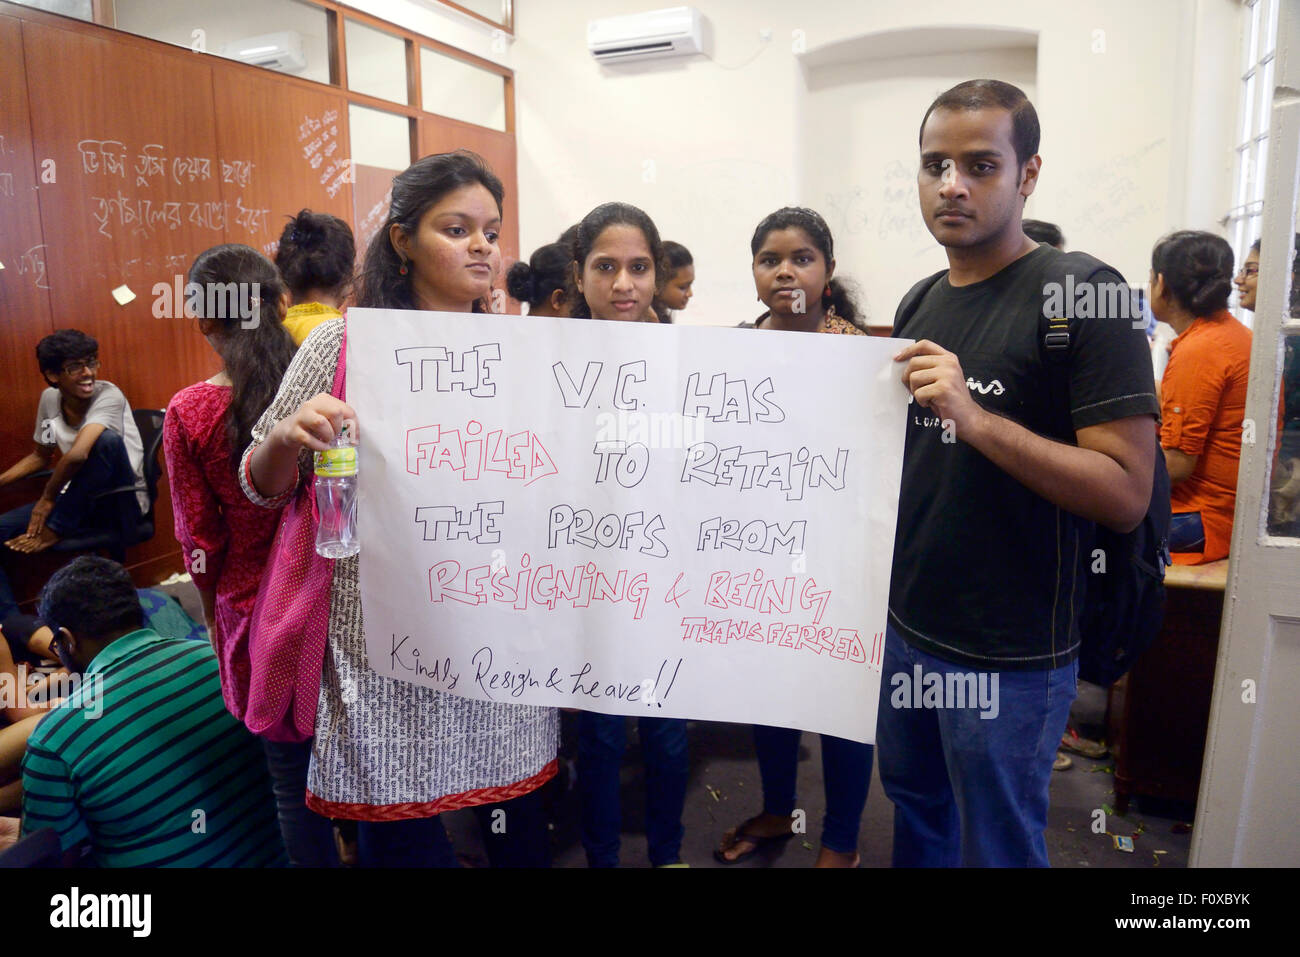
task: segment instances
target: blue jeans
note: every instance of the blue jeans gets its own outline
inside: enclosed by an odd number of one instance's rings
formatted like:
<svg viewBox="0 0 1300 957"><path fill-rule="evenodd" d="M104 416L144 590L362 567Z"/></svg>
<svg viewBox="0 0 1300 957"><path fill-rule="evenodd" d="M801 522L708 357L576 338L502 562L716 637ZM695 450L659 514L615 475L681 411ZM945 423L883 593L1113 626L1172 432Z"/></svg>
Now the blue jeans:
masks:
<svg viewBox="0 0 1300 957"><path fill-rule="evenodd" d="M1171 516L1169 547L1171 552L1192 553L1203 552L1205 545L1205 537L1201 513L1199 512L1176 513Z"/></svg>
<svg viewBox="0 0 1300 957"><path fill-rule="evenodd" d="M362 868L455 868L459 866L441 818L435 816L415 819L382 822L360 821L357 826L357 848L358 866Z"/></svg>
<svg viewBox="0 0 1300 957"><path fill-rule="evenodd" d="M480 838L492 868L547 868L551 866L549 819L544 795L545 785L508 801L475 806L473 811L480 829Z"/></svg>
<svg viewBox="0 0 1300 957"><path fill-rule="evenodd" d="M100 529L111 529L124 537L141 517L135 493L125 493L99 500L93 499L96 494L108 489L133 484L136 480L121 434L106 428L95 441L86 460L56 500L45 524L62 539ZM33 502L0 515L0 557L14 555L3 543L16 536L26 533L34 506ZM19 609L5 571L0 566L0 621Z"/></svg>
<svg viewBox="0 0 1300 957"><path fill-rule="evenodd" d="M895 805L893 865L906 867L997 866L1048 866L1045 837L1051 769L1076 691L1077 661L1053 670L980 672L933 657L906 643L891 625L887 630L877 731L880 776L887 795ZM983 676L994 707L951 707L917 707L920 691L907 706L894 706L904 685L914 684L917 664L926 673Z"/></svg>
<svg viewBox="0 0 1300 957"><path fill-rule="evenodd" d="M327 868L340 866L331 821L310 810L305 803L308 768L313 743L311 739L298 743L276 742L262 739L275 796L280 829L292 868Z"/></svg>
<svg viewBox="0 0 1300 957"><path fill-rule="evenodd" d="M579 717L577 781L581 802L581 836L590 867L617 867L621 826L620 769L626 744L626 717L582 711ZM650 861L653 867L679 862L683 830L681 821L689 770L688 742L685 719L640 717L639 731L645 762L646 786L646 834Z"/></svg>
<svg viewBox="0 0 1300 957"><path fill-rule="evenodd" d="M476 806L472 809L481 830L481 839L491 867L496 868L550 867L550 840L542 788L538 788L508 801ZM387 822L357 822L358 862L360 867L456 868L461 867L440 816Z"/></svg>
<svg viewBox="0 0 1300 957"><path fill-rule="evenodd" d="M857 850L861 819L868 794L874 750L872 745L821 734L822 761L826 806L821 844L829 850L841 853L851 853ZM797 756L801 732L797 730L755 725L753 731L762 784L764 813L789 818L795 809L796 803Z"/></svg>

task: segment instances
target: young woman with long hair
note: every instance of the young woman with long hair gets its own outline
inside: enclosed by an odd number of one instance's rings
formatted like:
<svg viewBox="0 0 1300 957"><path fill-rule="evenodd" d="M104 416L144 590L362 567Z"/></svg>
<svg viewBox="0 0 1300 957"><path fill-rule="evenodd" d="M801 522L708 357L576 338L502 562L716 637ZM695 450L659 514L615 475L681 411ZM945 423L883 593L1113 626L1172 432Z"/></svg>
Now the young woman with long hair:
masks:
<svg viewBox="0 0 1300 957"><path fill-rule="evenodd" d="M290 297L275 266L257 251L245 245L223 244L200 253L188 272L189 287L202 294L186 297L197 306L197 327L221 361L223 369L210 379L184 388L171 399L164 420L164 454L169 476L176 535L187 568L199 592L209 635L218 659L223 696L229 711L243 720L249 695L251 616L276 528L279 512L256 507L243 495L238 478L239 462L255 424L275 394L296 349L282 321ZM281 827L292 865L329 866L336 864L331 822L307 810L303 801L308 745L288 745L264 740ZM239 307L250 304L250 315Z"/></svg>
<svg viewBox="0 0 1300 957"><path fill-rule="evenodd" d="M656 289L656 266L662 260L662 247L656 225L642 210L624 203L607 203L593 209L578 225L572 245L573 314L600 320L653 321L652 303ZM627 717L584 711L579 714L577 777L581 803L582 839L590 867L617 867L619 857L621 818L619 773L626 744ZM646 833L650 863L656 867L679 866L683 829L681 821L689 770L686 721L682 719L640 717L638 727L646 770Z"/></svg>
<svg viewBox="0 0 1300 957"><path fill-rule="evenodd" d="M751 240L752 267L757 296L768 310L752 324L755 328L855 335L864 334L856 302L842 280L834 278L833 238L823 218L811 209L788 207L775 211L760 222ZM789 839L795 832L797 760L801 731L757 725L753 729L762 785L763 811L726 832L714 855L719 862L730 865L751 856L764 846ZM821 744L826 810L817 867L852 867L858 865L858 837L869 786L874 753L873 746L822 733Z"/></svg>
<svg viewBox="0 0 1300 957"><path fill-rule="evenodd" d="M435 866L455 863L438 814L460 808L475 807L492 864L540 866L550 862L546 822L537 789L556 773L558 718L555 709L477 701L379 675L367 665L359 580L361 555L334 560L330 600L330 621L308 785L308 805L325 816L358 820L358 855L360 866ZM394 179L389 217L367 249L357 306L454 312L483 312L502 261L498 244L504 191L501 182L476 154L461 151L423 157ZM356 422L364 442L365 420L351 405L328 394L340 357L345 319L335 319L318 326L302 345L270 407L255 426L241 473L245 493L256 503L277 506L294 493L314 451L323 450L349 419ZM490 810L507 809L505 834L490 826Z"/></svg>

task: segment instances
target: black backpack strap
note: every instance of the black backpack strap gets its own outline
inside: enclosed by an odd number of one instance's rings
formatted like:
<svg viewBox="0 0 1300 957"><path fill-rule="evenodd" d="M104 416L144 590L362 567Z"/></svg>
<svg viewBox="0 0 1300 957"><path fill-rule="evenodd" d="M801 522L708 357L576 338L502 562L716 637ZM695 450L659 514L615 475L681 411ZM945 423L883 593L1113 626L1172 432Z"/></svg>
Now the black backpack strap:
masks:
<svg viewBox="0 0 1300 957"><path fill-rule="evenodd" d="M916 311L924 297L930 290L949 271L945 269L923 279L914 285L905 295L897 309L891 335L894 337L907 338L904 331L906 325Z"/></svg>
<svg viewBox="0 0 1300 957"><path fill-rule="evenodd" d="M1044 290L1039 329L1040 350L1047 370L1052 406L1059 411L1061 427L1071 434L1073 430L1069 381L1070 356L1073 344L1071 319L1074 303L1072 297L1077 289L1092 281L1096 274L1110 269L1103 263L1083 253L1064 253L1053 250L1043 277Z"/></svg>

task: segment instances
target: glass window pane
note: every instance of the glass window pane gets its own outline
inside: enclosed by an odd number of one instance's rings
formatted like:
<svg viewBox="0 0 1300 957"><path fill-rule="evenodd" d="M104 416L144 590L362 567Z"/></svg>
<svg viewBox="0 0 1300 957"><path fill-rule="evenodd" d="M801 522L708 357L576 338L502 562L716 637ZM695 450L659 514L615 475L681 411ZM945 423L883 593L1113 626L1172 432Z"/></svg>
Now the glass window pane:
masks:
<svg viewBox="0 0 1300 957"><path fill-rule="evenodd" d="M1278 19L1279 0L1267 0L1269 8L1266 29L1261 42L1261 52L1266 53L1276 50L1277 23Z"/></svg>
<svg viewBox="0 0 1300 957"><path fill-rule="evenodd" d="M1271 59L1261 66L1256 89L1256 111L1254 133L1266 132L1269 125L1269 115L1271 108L1271 101L1275 60Z"/></svg>
<svg viewBox="0 0 1300 957"><path fill-rule="evenodd" d="M1281 400L1283 404L1282 427L1279 437L1277 454L1274 458L1270 483L1270 495L1267 529L1270 535L1300 538L1300 335L1283 336L1282 345L1284 352Z"/></svg>
<svg viewBox="0 0 1300 957"><path fill-rule="evenodd" d="M297 0L188 0L183 4L164 0L114 0L115 24L118 29L150 38L227 57L318 82L329 84L328 31L326 10Z"/></svg>
<svg viewBox="0 0 1300 957"><path fill-rule="evenodd" d="M406 63L406 43L402 38L347 20L345 24L347 61L347 85L350 90L403 104L408 103L408 87Z"/></svg>
<svg viewBox="0 0 1300 957"><path fill-rule="evenodd" d="M349 108L350 133L353 163L398 171L405 170L412 162L410 139L410 120L406 117L351 104Z"/></svg>
<svg viewBox="0 0 1300 957"><path fill-rule="evenodd" d="M451 0L458 5L480 15L496 23L505 23L505 0Z"/></svg>
<svg viewBox="0 0 1300 957"><path fill-rule="evenodd" d="M1256 83L1256 73L1252 73L1244 82L1244 88L1241 124L1241 134L1239 138L1239 143L1244 143L1253 137L1252 123L1255 107L1255 98L1254 94Z"/></svg>
<svg viewBox="0 0 1300 957"><path fill-rule="evenodd" d="M1248 173L1249 165L1249 146L1237 151L1235 173L1233 210L1240 212L1247 202Z"/></svg>
<svg viewBox="0 0 1300 957"><path fill-rule="evenodd" d="M421 78L423 110L501 131L505 131L505 85L503 76L425 48L421 48Z"/></svg>
<svg viewBox="0 0 1300 957"><path fill-rule="evenodd" d="M1243 170L1241 196L1241 202L1243 206L1247 205L1254 199L1254 177L1256 166L1255 158L1257 151L1257 145L1252 143L1242 154Z"/></svg>
<svg viewBox="0 0 1300 957"><path fill-rule="evenodd" d="M1258 145L1257 149L1256 168L1253 186L1252 201L1262 201L1264 196L1268 147L1268 141L1266 137Z"/></svg>
<svg viewBox="0 0 1300 957"><path fill-rule="evenodd" d="M1263 6L1262 0L1258 0L1250 9L1249 17L1250 21L1249 31L1250 35L1250 40L1246 63L1249 65L1257 62L1260 54L1259 39L1261 27L1261 13Z"/></svg>
<svg viewBox="0 0 1300 957"><path fill-rule="evenodd" d="M1242 18L1241 47L1241 57L1240 62L1242 66L1241 72L1244 73L1254 61L1250 55L1250 35L1251 31L1250 24L1251 12L1249 8L1244 8L1241 12Z"/></svg>
<svg viewBox="0 0 1300 957"><path fill-rule="evenodd" d="M18 4L60 15L74 18L93 23L93 7L92 0L12 0Z"/></svg>

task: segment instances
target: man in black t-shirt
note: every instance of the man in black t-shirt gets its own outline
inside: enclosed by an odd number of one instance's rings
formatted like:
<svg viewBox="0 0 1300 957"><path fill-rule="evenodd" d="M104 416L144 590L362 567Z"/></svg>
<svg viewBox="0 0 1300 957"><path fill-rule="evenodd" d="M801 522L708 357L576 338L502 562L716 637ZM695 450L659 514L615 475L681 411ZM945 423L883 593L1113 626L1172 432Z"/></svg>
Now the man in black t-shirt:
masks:
<svg viewBox="0 0 1300 957"><path fill-rule="evenodd" d="M1144 517L1152 490L1155 403L1152 368L1141 322L1134 330L1126 297L1109 297L1111 314L1099 317L1095 298L1071 320L1069 358L1064 368L1050 368L1043 353L1040 319L1063 255L1026 237L1021 226L1023 205L1039 178L1038 120L1022 91L999 81L975 80L958 85L935 100L921 122L919 192L927 227L947 250L950 269L919 284L916 306L896 315L895 335L919 340L897 356L912 397L904 459L877 740L882 783L895 806L894 863L900 866L1047 866L1045 825L1051 768L1076 690L1078 626L1093 523L1129 531ZM1097 260L1072 254L1080 283L1104 292L1123 279Z"/></svg>

